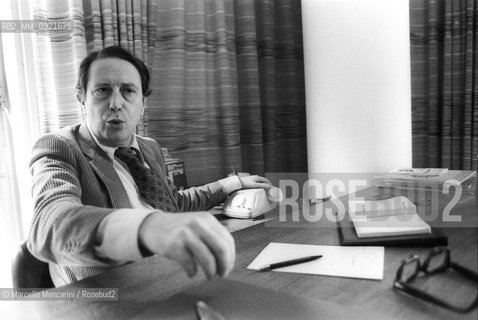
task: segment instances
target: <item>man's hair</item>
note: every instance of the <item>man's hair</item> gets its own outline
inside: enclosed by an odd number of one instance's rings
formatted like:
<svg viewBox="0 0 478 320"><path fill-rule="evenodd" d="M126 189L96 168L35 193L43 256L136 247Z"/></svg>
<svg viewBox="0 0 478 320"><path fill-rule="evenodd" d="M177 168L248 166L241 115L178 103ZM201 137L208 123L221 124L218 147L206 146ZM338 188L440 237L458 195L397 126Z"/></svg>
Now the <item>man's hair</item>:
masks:
<svg viewBox="0 0 478 320"><path fill-rule="evenodd" d="M88 72L93 61L109 58L115 58L127 61L133 65L138 71L140 76L143 96L146 97L150 95L151 91L149 87L150 74L148 69L142 61L134 56L128 51L122 48L115 46L110 46L98 51L91 52L81 61L76 87L77 92L81 94L86 94L86 92L88 81Z"/></svg>

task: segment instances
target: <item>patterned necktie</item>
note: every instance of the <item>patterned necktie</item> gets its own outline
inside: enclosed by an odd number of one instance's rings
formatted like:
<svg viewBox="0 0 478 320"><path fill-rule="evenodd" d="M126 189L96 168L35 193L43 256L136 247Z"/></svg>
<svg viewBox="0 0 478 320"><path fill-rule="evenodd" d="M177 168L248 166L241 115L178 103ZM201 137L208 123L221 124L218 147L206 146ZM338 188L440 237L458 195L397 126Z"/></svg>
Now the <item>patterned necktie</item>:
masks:
<svg viewBox="0 0 478 320"><path fill-rule="evenodd" d="M117 157L128 165L131 174L135 182L142 197L154 208L169 212L176 212L177 210L173 200L171 198L164 183L153 171L142 164L138 155L135 153L133 148L127 147L119 147L115 152L115 156Z"/></svg>

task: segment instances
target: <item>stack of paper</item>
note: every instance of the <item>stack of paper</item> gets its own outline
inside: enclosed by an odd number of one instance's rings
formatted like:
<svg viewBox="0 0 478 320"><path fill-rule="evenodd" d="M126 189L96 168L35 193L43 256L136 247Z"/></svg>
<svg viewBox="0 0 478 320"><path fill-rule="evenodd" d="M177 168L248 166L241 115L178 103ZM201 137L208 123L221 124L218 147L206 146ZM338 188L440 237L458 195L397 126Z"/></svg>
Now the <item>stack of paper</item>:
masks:
<svg viewBox="0 0 478 320"><path fill-rule="evenodd" d="M378 201L358 200L352 200L348 201L349 207L349 214L353 217L360 218L390 216L398 216L412 214L416 214L416 205L407 198L403 196L398 196L391 198L387 199Z"/></svg>
<svg viewBox="0 0 478 320"><path fill-rule="evenodd" d="M247 268L249 269L258 270L265 265L312 255L323 255L320 259L305 263L285 267L272 270L279 272L284 272L332 276L358 278L371 279L379 280L383 279L384 257L384 247L373 246L351 247L312 245L283 243L270 243L256 258Z"/></svg>
<svg viewBox="0 0 478 320"><path fill-rule="evenodd" d="M354 225L358 238L386 236L406 235L411 234L427 234L431 233L431 227L416 213L416 206L407 198L402 196L392 198L378 201L349 201L349 213Z"/></svg>

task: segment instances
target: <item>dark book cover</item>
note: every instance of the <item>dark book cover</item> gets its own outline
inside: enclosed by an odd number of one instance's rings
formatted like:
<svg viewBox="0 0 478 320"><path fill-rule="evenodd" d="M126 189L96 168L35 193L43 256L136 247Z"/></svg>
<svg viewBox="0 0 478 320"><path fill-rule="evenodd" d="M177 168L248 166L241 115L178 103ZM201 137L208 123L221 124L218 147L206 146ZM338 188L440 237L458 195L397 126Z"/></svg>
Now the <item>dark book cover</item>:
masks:
<svg viewBox="0 0 478 320"><path fill-rule="evenodd" d="M353 223L350 221L348 216L344 216L346 217L337 223L337 226L340 244L343 246L377 246L400 247L424 247L447 246L448 242L446 236L442 234L438 229L431 228L431 233L403 235L370 237L364 238L359 238L356 233Z"/></svg>

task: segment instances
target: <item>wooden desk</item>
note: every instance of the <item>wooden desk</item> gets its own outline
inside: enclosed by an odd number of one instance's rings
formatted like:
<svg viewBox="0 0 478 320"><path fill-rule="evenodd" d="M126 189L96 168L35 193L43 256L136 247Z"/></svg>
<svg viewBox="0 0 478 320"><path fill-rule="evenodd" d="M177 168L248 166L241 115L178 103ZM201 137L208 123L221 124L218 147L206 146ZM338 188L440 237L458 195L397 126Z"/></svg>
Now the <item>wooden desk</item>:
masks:
<svg viewBox="0 0 478 320"><path fill-rule="evenodd" d="M380 281L305 275L274 272L259 273L245 268L269 242L284 242L304 244L339 245L337 230L334 222L320 221L320 223L304 223L282 228L279 224L275 227L262 223L233 233L236 242L237 258L235 269L229 278L301 296L333 302L342 305L354 305L380 313L384 319L477 319L478 310L465 314L456 313L394 291L392 285L396 271L402 259L414 254L418 254L423 257L430 249L422 248L386 248L385 253L384 280ZM192 279L188 278L179 266L174 263L158 257L152 257L138 262L120 267L105 274L83 280L70 286L77 288L119 288L119 302L63 301L26 301L0 302L1 314L8 311L9 318L81 319L109 318L126 319L136 316L155 303L204 280L203 274L199 274ZM477 270L477 228L441 229L448 237L452 260L457 262L473 270ZM468 215L477 215L478 211L469 197L464 197L457 210ZM457 292L454 288L440 286L441 282L436 280L432 289L448 293L451 299L457 299Z"/></svg>

